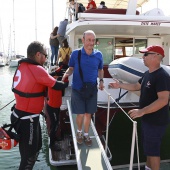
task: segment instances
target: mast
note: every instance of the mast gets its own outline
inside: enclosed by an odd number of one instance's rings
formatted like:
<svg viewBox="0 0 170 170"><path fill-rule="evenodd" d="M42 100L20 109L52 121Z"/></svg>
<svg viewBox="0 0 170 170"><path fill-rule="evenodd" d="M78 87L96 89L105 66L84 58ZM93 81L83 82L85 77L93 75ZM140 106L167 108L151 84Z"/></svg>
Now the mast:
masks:
<svg viewBox="0 0 170 170"><path fill-rule="evenodd" d="M52 1L52 31L54 27L54 4L53 0Z"/></svg>
<svg viewBox="0 0 170 170"><path fill-rule="evenodd" d="M3 55L5 53L4 49L3 36L2 28L1 21L1 17L0 20L0 50L3 50L1 51L0 52L3 52ZM1 47L1 45L2 45L2 46Z"/></svg>
<svg viewBox="0 0 170 170"><path fill-rule="evenodd" d="M10 32L9 36L8 49L8 59L10 59L12 53L11 50L12 49L11 44L11 23L10 26Z"/></svg>
<svg viewBox="0 0 170 170"><path fill-rule="evenodd" d="M15 18L14 13L15 15L14 8L14 0L13 1L13 35L14 37L13 42L14 40L13 50L14 58L16 56L15 49Z"/></svg>
<svg viewBox="0 0 170 170"><path fill-rule="evenodd" d="M37 42L37 21L36 8L36 0L35 1L35 39Z"/></svg>

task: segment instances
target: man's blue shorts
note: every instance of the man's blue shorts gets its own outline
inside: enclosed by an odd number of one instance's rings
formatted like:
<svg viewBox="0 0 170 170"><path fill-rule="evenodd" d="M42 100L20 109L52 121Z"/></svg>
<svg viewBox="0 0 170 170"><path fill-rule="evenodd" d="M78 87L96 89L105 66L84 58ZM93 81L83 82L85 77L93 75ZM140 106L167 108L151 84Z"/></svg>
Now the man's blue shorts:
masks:
<svg viewBox="0 0 170 170"><path fill-rule="evenodd" d="M74 89L72 89L71 99L71 103L72 113L77 114L81 114L88 113L92 114L96 112L97 110L97 92L98 91L94 92L93 96L88 99L84 99L79 92L80 91L78 91Z"/></svg>
<svg viewBox="0 0 170 170"><path fill-rule="evenodd" d="M142 141L144 152L145 155L148 156L158 156L159 158L160 154L160 150L161 142L162 138L165 133L167 125L161 125L163 126L156 125L152 125L144 121L143 120L141 125L142 133Z"/></svg>

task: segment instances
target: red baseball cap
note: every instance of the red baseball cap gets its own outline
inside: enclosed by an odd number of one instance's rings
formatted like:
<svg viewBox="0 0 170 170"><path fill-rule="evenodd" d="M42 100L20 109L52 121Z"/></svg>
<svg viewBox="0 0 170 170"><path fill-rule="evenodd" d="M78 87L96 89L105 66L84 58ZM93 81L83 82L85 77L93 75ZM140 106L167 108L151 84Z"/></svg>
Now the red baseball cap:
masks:
<svg viewBox="0 0 170 170"><path fill-rule="evenodd" d="M139 50L140 53L153 52L157 53L163 56L164 57L165 57L164 52L164 50L161 46L155 45L151 46L150 46L143 50Z"/></svg>

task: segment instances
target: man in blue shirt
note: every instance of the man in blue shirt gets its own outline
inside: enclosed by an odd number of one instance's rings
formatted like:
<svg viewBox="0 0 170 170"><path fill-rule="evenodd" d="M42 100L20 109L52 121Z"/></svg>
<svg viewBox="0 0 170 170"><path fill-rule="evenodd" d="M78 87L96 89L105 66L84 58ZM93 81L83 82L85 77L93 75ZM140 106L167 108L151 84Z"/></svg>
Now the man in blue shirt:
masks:
<svg viewBox="0 0 170 170"><path fill-rule="evenodd" d="M69 63L69 67L67 71L65 73L63 77L63 80L67 77L71 75L73 72L72 88L71 101L71 105L73 114L77 114L76 120L77 126L77 135L76 135L78 144L82 144L83 143L83 139L87 146L91 146L92 145L92 141L88 133L91 119L91 115L97 111L97 78L98 76L100 80L99 83L99 90L103 90L104 86L103 81L103 59L102 54L99 50L94 50L94 46L96 41L96 37L94 32L91 30L87 30L89 31L84 32L82 40L84 46L80 49L74 50L71 55L71 57ZM87 89L87 93L93 89L90 95L90 97L86 98L82 92L82 89L84 85L88 88L89 83L91 88ZM82 128L84 122L84 134L83 136ZM80 72L80 68L81 68L83 77L80 73Z"/></svg>
<svg viewBox="0 0 170 170"><path fill-rule="evenodd" d="M61 21L57 32L57 35L60 35L56 38L59 40L60 46L61 47L64 45L62 43L65 38L66 28L68 23L68 19L64 19L66 20Z"/></svg>

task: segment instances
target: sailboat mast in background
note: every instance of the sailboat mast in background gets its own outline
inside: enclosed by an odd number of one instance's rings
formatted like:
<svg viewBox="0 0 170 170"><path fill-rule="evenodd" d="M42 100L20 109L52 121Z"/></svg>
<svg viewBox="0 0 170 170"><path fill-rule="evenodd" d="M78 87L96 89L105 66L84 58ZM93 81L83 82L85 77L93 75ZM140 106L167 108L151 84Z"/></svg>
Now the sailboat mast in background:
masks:
<svg viewBox="0 0 170 170"><path fill-rule="evenodd" d="M15 48L15 10L14 12L15 7L14 0L13 1L13 42L14 40L13 47L13 55L14 59L16 55Z"/></svg>
<svg viewBox="0 0 170 170"><path fill-rule="evenodd" d="M37 20L36 7L36 0L35 1L35 39L37 42Z"/></svg>

